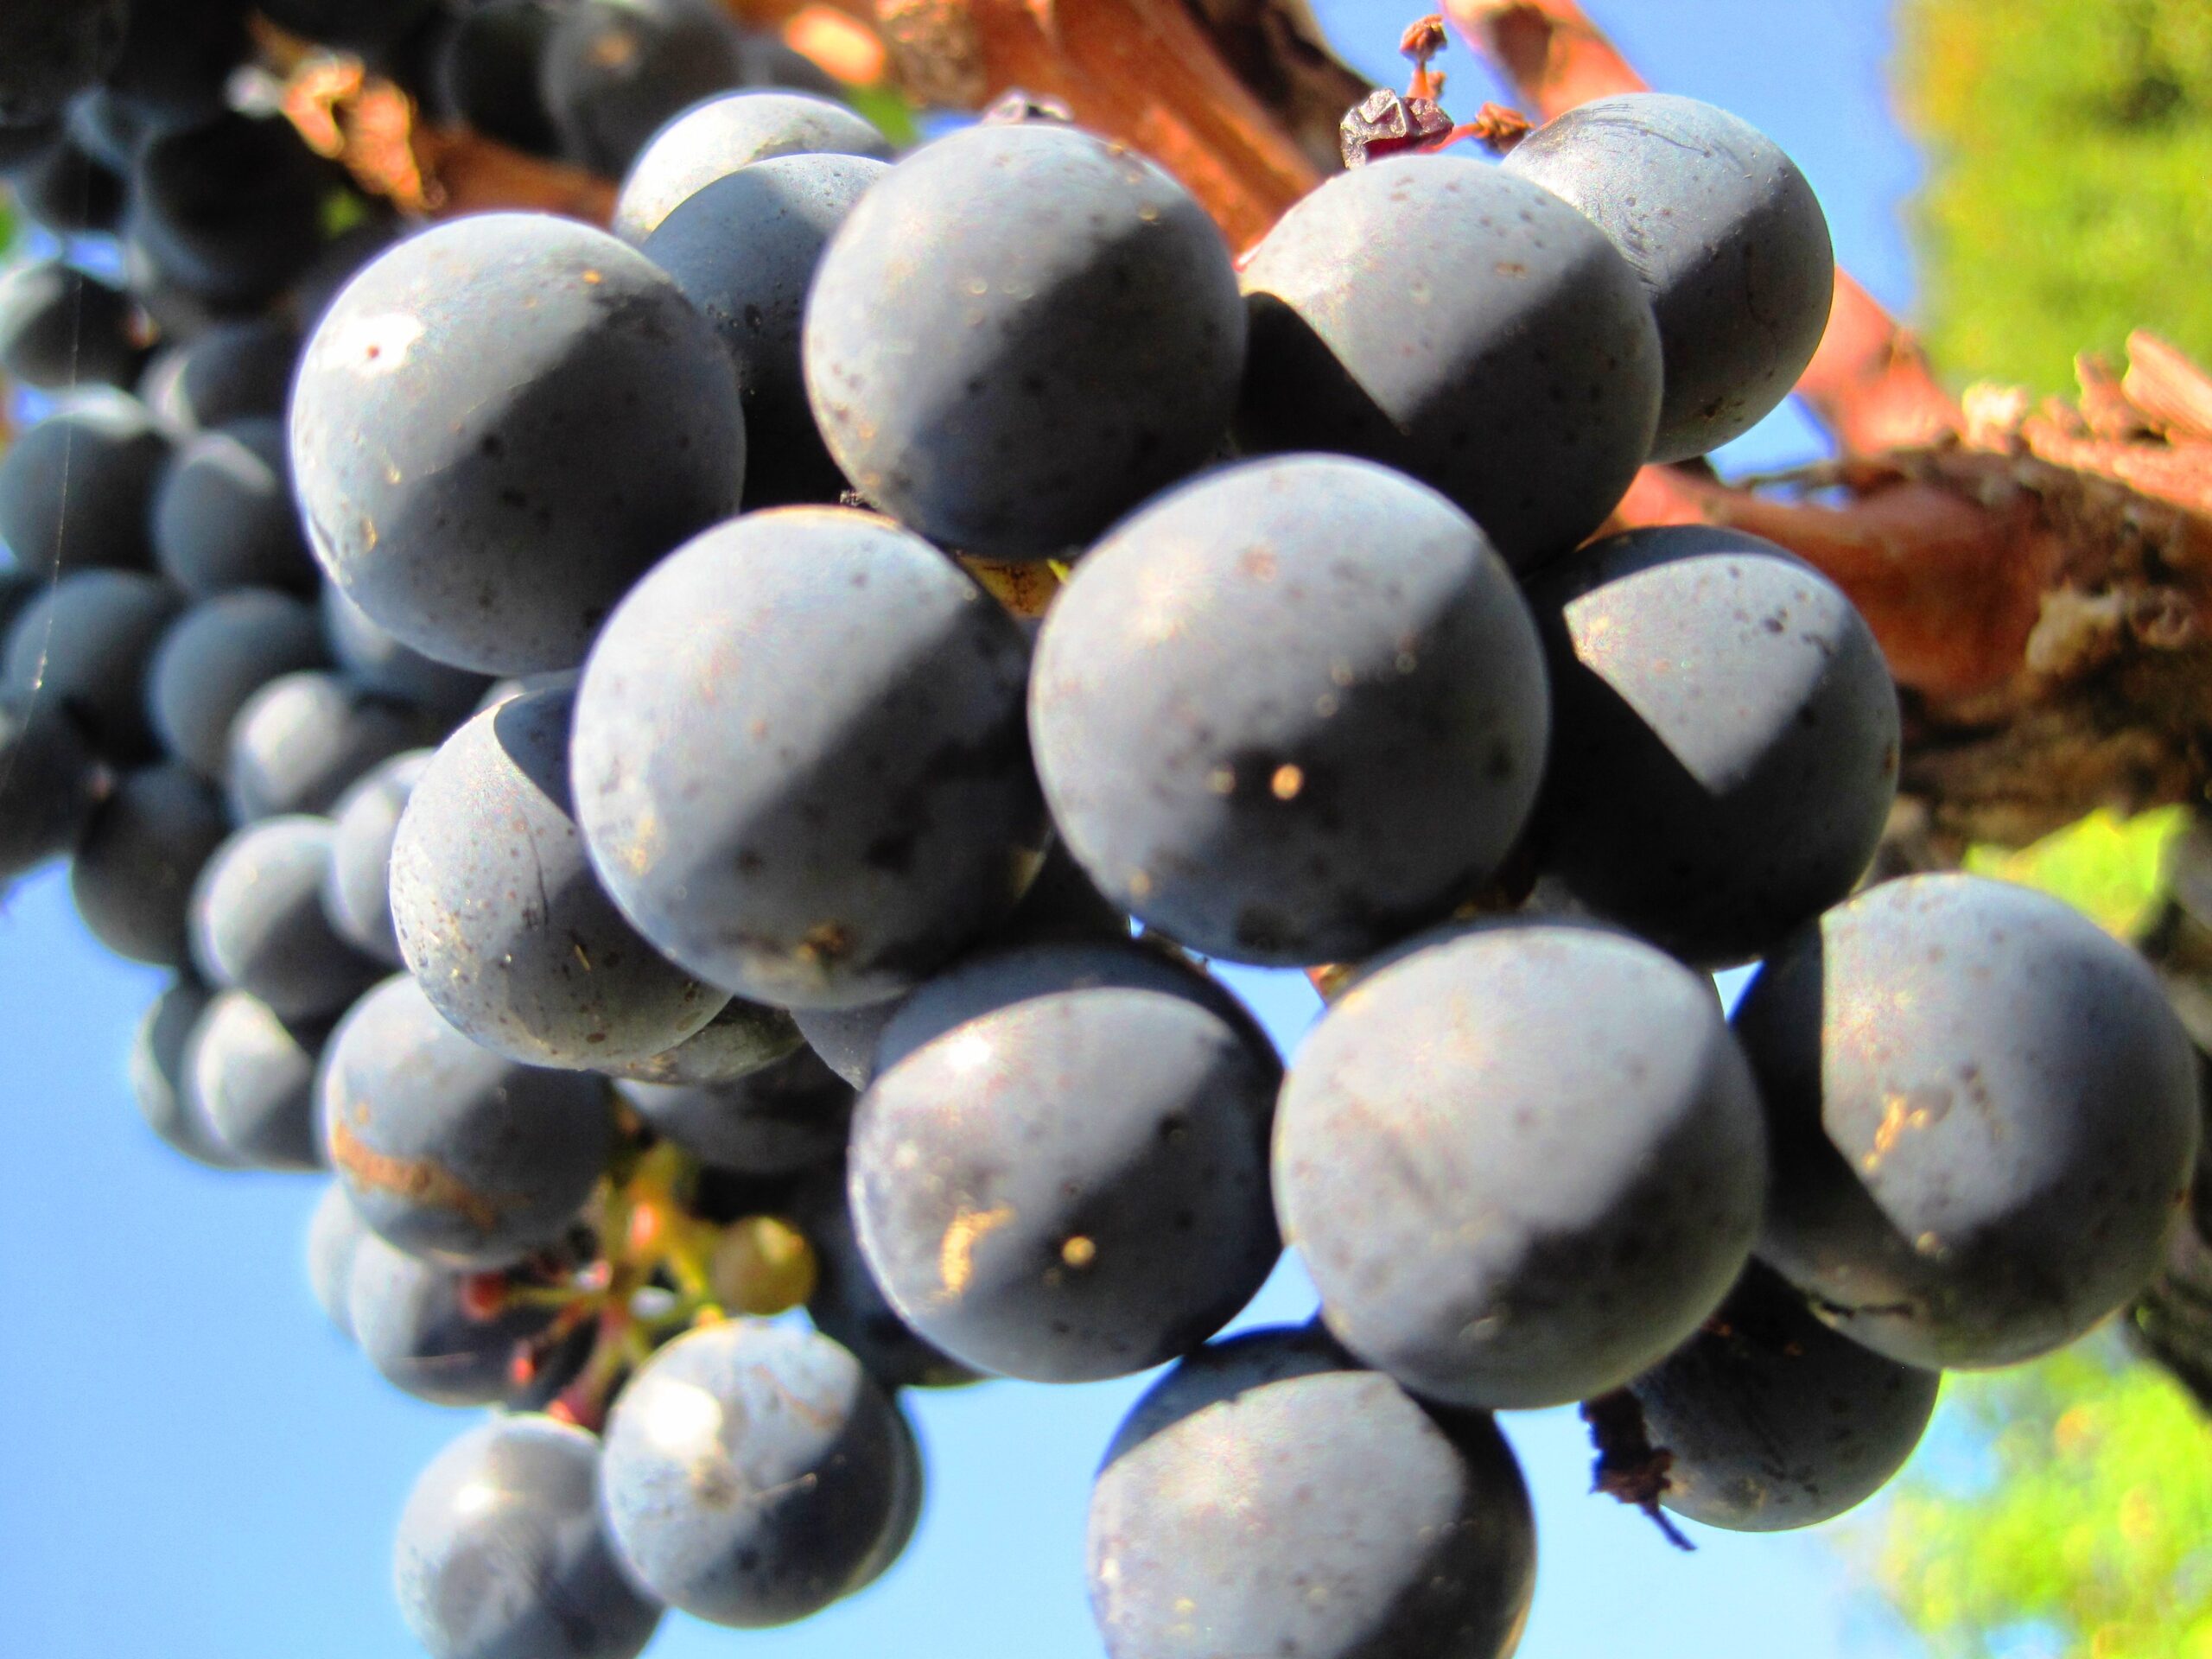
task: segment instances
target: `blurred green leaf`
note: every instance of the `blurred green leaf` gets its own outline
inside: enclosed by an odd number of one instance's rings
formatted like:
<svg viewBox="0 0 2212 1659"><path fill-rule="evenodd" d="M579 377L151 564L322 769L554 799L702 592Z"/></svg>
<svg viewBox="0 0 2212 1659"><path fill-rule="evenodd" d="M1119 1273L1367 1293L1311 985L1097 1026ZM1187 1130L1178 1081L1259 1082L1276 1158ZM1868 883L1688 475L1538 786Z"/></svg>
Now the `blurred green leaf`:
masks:
<svg viewBox="0 0 2212 1659"><path fill-rule="evenodd" d="M1969 849L1964 865L1968 871L2042 890L2080 909L2108 931L2123 939L2133 939L2156 914L2161 899L2163 863L2169 843L2188 823L2188 809L2174 806L2125 819L2103 810L2026 848L2016 850L1978 847Z"/></svg>

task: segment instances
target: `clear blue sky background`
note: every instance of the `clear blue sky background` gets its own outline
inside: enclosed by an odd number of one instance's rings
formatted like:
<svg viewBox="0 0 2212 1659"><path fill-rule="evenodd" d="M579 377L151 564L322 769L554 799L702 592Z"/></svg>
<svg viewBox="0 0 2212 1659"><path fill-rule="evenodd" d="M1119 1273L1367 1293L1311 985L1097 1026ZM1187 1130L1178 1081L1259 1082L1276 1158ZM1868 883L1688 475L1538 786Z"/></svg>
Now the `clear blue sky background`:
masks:
<svg viewBox="0 0 2212 1659"><path fill-rule="evenodd" d="M142 1127L126 1093L123 1054L161 976L104 957L69 913L66 881L52 871L22 887L0 918L0 1659L398 1659L413 1651L389 1592L390 1529L416 1471L471 1419L397 1395L321 1319L305 1289L300 1243L317 1185L297 1178L212 1175L169 1155ZM671 1617L652 1650L660 1659L740 1651L776 1659L1092 1659L1100 1650L1084 1603L1081 1539L1090 1472L1141 1379L1061 1390L1003 1382L949 1395L909 1396L928 1453L931 1497L918 1541L898 1567L867 1595L789 1631L737 1634ZM1506 1417L1536 1497L1543 1565L1526 1659L1867 1659L1916 1650L1851 1583L1843 1556L1817 1533L1760 1539L1700 1532L1697 1555L1676 1554L1639 1517L1587 1495L1587 1446L1569 1412ZM1655 84L1730 106L1773 135L1799 160L1824 199L1841 259L1886 302L1909 307L1912 285L1899 214L1916 168L1887 107L1885 0L1591 0ZM1344 54L1370 73L1396 81L1395 37L1417 9L1364 0L1319 0L1319 15ZM1739 466L1803 460L1815 446L1802 422L1785 413L1740 445ZM1311 995L1280 979L1243 982L1286 1047L1312 1015ZM1294 1268L1285 1268L1245 1322L1303 1319L1312 1300ZM1453 48L1454 107L1486 94L1467 54Z"/></svg>

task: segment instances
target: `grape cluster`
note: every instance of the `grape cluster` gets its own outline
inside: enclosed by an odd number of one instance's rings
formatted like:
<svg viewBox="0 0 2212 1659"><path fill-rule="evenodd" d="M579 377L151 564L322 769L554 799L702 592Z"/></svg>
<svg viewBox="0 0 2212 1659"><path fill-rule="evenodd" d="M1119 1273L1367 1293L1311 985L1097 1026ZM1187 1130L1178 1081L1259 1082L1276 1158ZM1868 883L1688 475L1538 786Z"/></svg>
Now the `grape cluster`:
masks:
<svg viewBox="0 0 2212 1659"><path fill-rule="evenodd" d="M1834 275L1818 204L1782 152L1723 111L1671 97L1609 99L1541 128L1503 162L1401 152L1325 182L1242 259L1159 167L1033 103L900 153L800 60L699 0L262 0L263 22L359 56L444 119L623 180L611 232L538 213L485 213L411 231L254 99L241 0L57 0L0 25L0 156L21 207L58 235L111 234L125 281L48 260L0 281L0 366L60 399L0 461L0 876L66 854L85 923L115 951L176 971L132 1049L133 1086L154 1131L203 1164L330 1173L307 1247L317 1299L382 1376L428 1401L495 1408L424 1471L398 1527L397 1587L410 1627L439 1659L626 1659L670 1607L734 1627L797 1620L873 1582L915 1529L925 1471L899 1392L998 1376L1070 1382L1172 1366L1108 1447L1091 1503L1090 1591L1114 1659L1491 1659L1517 1641L1535 1570L1529 1500L1492 1413L1586 1402L1613 1491L1719 1528L1803 1526L1860 1502L1912 1451L1945 1368L2010 1364L2068 1342L2140 1291L2185 1200L2199 1141L2196 1061L2146 967L2058 904L1980 879L1921 875L1859 890L1896 791L1900 714L1866 625L1821 575L1757 537L1705 527L1601 533L1640 466L1706 453L1775 407L1818 342ZM1289 1065L1208 967L1213 960L1310 969L1334 1000ZM1313 1324L1215 1341L1289 1245L1320 1294ZM1732 1023L1707 970L1764 964Z"/></svg>

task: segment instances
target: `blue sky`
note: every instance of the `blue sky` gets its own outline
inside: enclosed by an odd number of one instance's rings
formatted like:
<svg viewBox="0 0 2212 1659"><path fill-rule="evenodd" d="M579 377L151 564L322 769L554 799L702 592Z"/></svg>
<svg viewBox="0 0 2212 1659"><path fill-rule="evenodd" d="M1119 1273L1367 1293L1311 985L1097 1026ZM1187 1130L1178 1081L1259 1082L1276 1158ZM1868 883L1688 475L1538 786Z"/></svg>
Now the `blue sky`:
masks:
<svg viewBox="0 0 2212 1659"><path fill-rule="evenodd" d="M416 1471L471 1419L398 1396L323 1323L305 1289L300 1245L316 1185L294 1178L213 1175L178 1160L144 1131L128 1098L123 1060L134 1024L162 977L102 955L75 922L58 871L22 887L0 914L0 1115L10 1128L0 1194L0 1655L23 1659L400 1659L412 1650L389 1592L390 1529ZM1091 1659L1100 1652L1083 1599L1081 1533L1090 1470L1141 1381L1056 1389L1006 1382L912 1400L930 1463L931 1501L916 1545L867 1595L792 1630L738 1635L671 1618L652 1651L660 1659L696 1659L736 1648L765 1659ZM1842 1555L1820 1534L1758 1539L1699 1532L1697 1555L1676 1554L1638 1516L1586 1495L1587 1449L1571 1413L1505 1418L1536 1496L1542 1561L1526 1659L1869 1658L1916 1651L1850 1583ZM1913 289L1900 213L1916 166L1886 107L1887 4L1872 0L1592 0L1654 84L1721 103L1765 129L1796 157L1823 197L1843 261L1885 302L1909 308ZM1372 74L1397 80L1395 40L1414 9L1321 0L1317 10L1345 54ZM1738 466L1806 459L1815 441L1796 416L1782 414L1738 446ZM1293 1044L1312 1007L1300 985L1244 981L1279 1039ZM1283 1270L1247 1322L1304 1319L1312 1301L1294 1268ZM1465 50L1453 48L1454 106L1487 96Z"/></svg>

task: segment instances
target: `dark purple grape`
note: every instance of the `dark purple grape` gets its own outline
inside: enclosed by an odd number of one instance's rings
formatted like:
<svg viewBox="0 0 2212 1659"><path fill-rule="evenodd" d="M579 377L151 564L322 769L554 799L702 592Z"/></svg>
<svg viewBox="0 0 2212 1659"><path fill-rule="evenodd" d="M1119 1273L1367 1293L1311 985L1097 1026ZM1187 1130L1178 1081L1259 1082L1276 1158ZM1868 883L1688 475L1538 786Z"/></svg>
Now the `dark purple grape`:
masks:
<svg viewBox="0 0 2212 1659"><path fill-rule="evenodd" d="M347 1322L365 1356L385 1380L409 1395L442 1406L465 1407L505 1404L520 1387L517 1361L545 1337L558 1311L553 1305L508 1299L487 1313L468 1295L468 1274L408 1254L365 1228L354 1244L347 1282Z"/></svg>
<svg viewBox="0 0 2212 1659"><path fill-rule="evenodd" d="M743 69L739 33L715 0L572 0L556 23L540 61L540 89L570 160L611 177L620 177L661 127L701 100L741 84Z"/></svg>
<svg viewBox="0 0 2212 1659"><path fill-rule="evenodd" d="M326 1185L311 1217L306 1240L306 1265L309 1287L320 1308L338 1331L350 1341L354 1338L350 1309L350 1287L353 1262L360 1241L368 1235L341 1182L334 1179Z"/></svg>
<svg viewBox="0 0 2212 1659"><path fill-rule="evenodd" d="M120 226L128 197L125 179L94 158L83 146L64 133L35 154L19 159L6 169L7 181L16 206L39 226L55 234L112 232Z"/></svg>
<svg viewBox="0 0 2212 1659"><path fill-rule="evenodd" d="M624 1579L602 1529L595 1498L601 1451L593 1435L546 1417L499 1418L470 1429L446 1448L417 1480L401 1518L395 1547L395 1573L400 1607L411 1633L434 1659L634 1659L652 1637L662 1611Z"/></svg>
<svg viewBox="0 0 2212 1659"><path fill-rule="evenodd" d="M800 92L748 89L711 99L686 111L655 134L627 173L615 210L613 229L625 240L641 246L673 211L711 184L756 162L794 155L837 155L887 161L895 153L888 140L869 121L842 103ZM849 198L839 203L830 229L849 204ZM818 238L806 262L820 249ZM877 168L858 175L872 179Z"/></svg>
<svg viewBox="0 0 2212 1659"><path fill-rule="evenodd" d="M318 326L303 358L291 410L292 458L316 556L353 603L404 642L442 661L497 674L574 667L610 608L638 576L677 544L734 510L742 488L745 447L737 389L709 327L658 268L601 231L543 214L467 216L414 236L383 254L353 280Z"/></svg>
<svg viewBox="0 0 2212 1659"><path fill-rule="evenodd" d="M139 1023L130 1054L129 1071L134 1101L149 1128L173 1149L207 1167L227 1170L237 1167L237 1160L222 1145L184 1087L183 1065L186 1042L213 994L188 975L175 981L148 1009Z"/></svg>
<svg viewBox="0 0 2212 1659"><path fill-rule="evenodd" d="M30 3L9 5L0 15L0 127L28 126L48 121L60 112L72 98L92 86L115 65L122 54L130 8L130 0L31 0Z"/></svg>
<svg viewBox="0 0 2212 1659"><path fill-rule="evenodd" d="M1187 1351L1218 1330L1260 1288L1281 1251L1266 1181L1268 1135L1280 1067L1264 1037L1221 988L1193 970L1134 944L1037 946L963 963L909 997L881 1038L878 1073L855 1111L849 1157L853 1219L870 1267L900 1316L933 1344L978 1368L1037 1381L1080 1382L1138 1371Z"/></svg>
<svg viewBox="0 0 2212 1659"><path fill-rule="evenodd" d="M813 1250L817 1277L805 1309L816 1329L850 1351L882 1389L961 1387L980 1380L981 1374L931 1345L899 1316L873 1274L854 1230L846 1173L840 1167L815 1172L801 1182L789 1201L792 1216Z"/></svg>
<svg viewBox="0 0 2212 1659"><path fill-rule="evenodd" d="M46 577L97 567L149 571L155 565L149 515L154 492L172 451L145 407L119 392L97 388L65 400L49 416L16 436L0 460L0 532L20 567Z"/></svg>
<svg viewBox="0 0 2212 1659"><path fill-rule="evenodd" d="M607 1429L600 1483L601 1507L617 1551L632 1580L675 1607L715 1623L750 1629L807 1618L848 1592L872 1565L899 1510L902 1452L895 1408L847 1351L816 1333L753 1320L734 1320L696 1329L661 1349L638 1371L617 1400Z"/></svg>
<svg viewBox="0 0 2212 1659"><path fill-rule="evenodd" d="M391 844L390 909L404 957L434 1005L466 1037L525 1065L580 1068L641 1060L661 1053L698 1032L728 1000L662 957L624 918L594 874L574 817L568 758L575 692L566 687L523 694L481 712L447 740L416 780Z"/></svg>
<svg viewBox="0 0 2212 1659"><path fill-rule="evenodd" d="M237 830L207 861L192 899L192 951L199 969L216 986L248 991L289 1020L335 1014L379 979L381 966L354 950L332 931L320 901L331 857L331 824L320 817L289 816L268 819Z"/></svg>
<svg viewBox="0 0 2212 1659"><path fill-rule="evenodd" d="M432 71L439 97L458 119L486 137L533 155L549 157L558 153L560 139L541 86L541 66L565 6L556 0L480 0L459 13L438 52Z"/></svg>
<svg viewBox="0 0 2212 1659"><path fill-rule="evenodd" d="M325 582L321 588L321 612L325 637L335 662L354 683L378 694L416 705L456 721L476 709L492 683L489 676L442 663L416 652L370 620L335 584Z"/></svg>
<svg viewBox="0 0 2212 1659"><path fill-rule="evenodd" d="M132 176L130 232L167 281L213 306L227 308L257 307L289 289L306 270L322 246L324 200L342 176L309 149L289 122L279 115L251 115L233 111L208 124L156 139L141 155Z"/></svg>
<svg viewBox="0 0 2212 1659"><path fill-rule="evenodd" d="M672 1048L637 1061L595 1067L611 1077L642 1084L687 1087L734 1083L794 1055L804 1041L791 1014L733 997L706 1027Z"/></svg>
<svg viewBox="0 0 2212 1659"><path fill-rule="evenodd" d="M127 105L150 135L202 127L225 115L228 79L251 54L246 21L250 0L134 0L122 57L106 78L109 92Z"/></svg>
<svg viewBox="0 0 2212 1659"><path fill-rule="evenodd" d="M1835 265L1827 225L1814 191L1790 159L1766 136L1726 111L1685 97L1639 93L1595 99L1562 114L1530 134L1510 152L1503 170L1548 188L1579 209L1605 233L1642 280L1656 317L1663 362L1664 393L1652 461L1673 461L1703 454L1744 433L1782 402L1810 360L1829 321Z"/></svg>
<svg viewBox="0 0 2212 1659"><path fill-rule="evenodd" d="M828 238L866 188L889 170L882 162L842 154L808 154L757 162L710 182L676 206L642 243L642 251L668 272L715 327L734 362L744 404L748 446L747 506L837 500L846 483L823 442L809 405L801 363L802 312L808 289ZM750 92L741 98L779 97Z"/></svg>
<svg viewBox="0 0 2212 1659"><path fill-rule="evenodd" d="M298 36L321 44L361 49L391 47L416 27L439 0L257 0L257 8L269 21Z"/></svg>
<svg viewBox="0 0 2212 1659"><path fill-rule="evenodd" d="M856 1006L905 988L1004 918L1033 867L1044 824L1021 720L1027 652L1015 623L938 550L870 513L793 507L749 515L700 537L657 568L622 603L595 644L577 696L573 772L578 817L601 879L632 923L661 952L712 983L776 1007Z"/></svg>
<svg viewBox="0 0 2212 1659"><path fill-rule="evenodd" d="M613 1114L605 1081L586 1074L523 1067L474 1045L444 1021L412 980L402 974L386 981L356 1003L329 1040L319 1088L324 1142L366 1225L403 1249L457 1266L499 1268L519 1260L557 1239L584 1206L613 1147Z"/></svg>
<svg viewBox="0 0 2212 1659"><path fill-rule="evenodd" d="M153 500L153 537L159 565L173 582L197 598L247 587L276 588L310 597L317 591L318 574L294 507L283 422L274 416L250 416L189 437L179 447Z"/></svg>
<svg viewBox="0 0 2212 1659"><path fill-rule="evenodd" d="M435 712L370 691L340 674L305 671L283 676L260 687L240 709L230 729L226 777L231 809L242 823L284 814L328 812L356 779L392 756L435 743L443 734L445 721Z"/></svg>
<svg viewBox="0 0 2212 1659"><path fill-rule="evenodd" d="M1361 979L1335 1002L1300 1049L1283 1090L1274 1144L1274 1186L1285 1234L1311 1271L1330 1328L1353 1352L1427 1398L1499 1409L1559 1405L1615 1389L1674 1350L1710 1314L1741 1273L1758 1230L1766 1183L1764 1138L1751 1074L1723 1022L1710 982L1635 939L1585 926L1517 923L1429 935Z"/></svg>
<svg viewBox="0 0 2212 1659"><path fill-rule="evenodd" d="M1471 515L1516 570L1569 549L1604 522L1649 453L1662 396L1658 331L1635 272L1599 232L1553 194L1484 163L1456 156L1409 156L1379 162L1331 178L1285 213L1243 269L1251 315L1249 363L1238 421L1240 435L1256 448L1335 450L1391 464L1439 489Z"/></svg>
<svg viewBox="0 0 2212 1659"><path fill-rule="evenodd" d="M206 778L220 781L229 764L229 732L238 713L263 686L285 674L321 667L328 661L318 617L311 604L268 588L244 588L202 600L170 623L153 654L148 674L149 714L153 728L168 752Z"/></svg>
<svg viewBox="0 0 2212 1659"><path fill-rule="evenodd" d="M146 713L148 670L156 643L183 605L183 596L160 579L135 571L94 569L67 574L17 615L6 636L4 674L0 680L7 696L63 709L76 722L100 758L117 766L150 762L161 749Z"/></svg>
<svg viewBox="0 0 2212 1659"><path fill-rule="evenodd" d="M49 858L71 853L86 833L106 782L103 772L76 725L58 702L23 695L0 697L0 886L22 875Z"/></svg>
<svg viewBox="0 0 2212 1659"><path fill-rule="evenodd" d="M1088 1554L1092 1606L1110 1659L1197 1659L1197 1656L1300 1656L1304 1659L1500 1659L1517 1644L1535 1588L1535 1541L1529 1499L1515 1458L1487 1415L1422 1406L1385 1376L1357 1368L1324 1334L1313 1329L1257 1331L1200 1351L1176 1367L1139 1402L1110 1446L1090 1498Z"/></svg>
<svg viewBox="0 0 2212 1659"><path fill-rule="evenodd" d="M317 1139L314 1084L317 1060L329 1022L287 1023L260 1000L240 991L224 991L210 1000L187 1039L182 1061L182 1087L196 1116L208 1124L223 1149L244 1166L264 1170L312 1171L327 1167Z"/></svg>
<svg viewBox="0 0 2212 1659"><path fill-rule="evenodd" d="M1689 525L1637 531L1586 546L1550 565L1529 585L1554 687L1554 738L1534 839L1537 868L1574 900L1698 965L1716 966L1747 960L1848 893L1873 856L1895 793L1900 742L1897 696L1878 644L1849 600L1820 574L1772 543L1734 531Z"/></svg>
<svg viewBox="0 0 2212 1659"><path fill-rule="evenodd" d="M156 358L141 385L140 395L156 416L181 431L208 431L250 417L282 417L301 341L296 327L279 318L257 317L217 323L183 345L170 348Z"/></svg>
<svg viewBox="0 0 2212 1659"><path fill-rule="evenodd" d="M1853 1340L1911 1365L1980 1367L2015 1363L2067 1344L2140 1291L2158 1266L2166 1236L2184 1205L2201 1129L2195 1055L2153 973L2138 955L2057 899L1999 882L1955 874L1890 880L1835 908L1772 954L1737 1011L1736 1026L1767 1104L1775 1177L1760 1256L1808 1293L1820 1317Z"/></svg>
<svg viewBox="0 0 2212 1659"><path fill-rule="evenodd" d="M78 913L94 937L109 950L132 961L181 969L189 960L189 917L194 883L232 828L220 800L206 782L186 766L170 762L124 773L99 808L78 848L71 869L72 898Z"/></svg>
<svg viewBox="0 0 2212 1659"><path fill-rule="evenodd" d="M1828 1521L1862 1503L1895 1474L1916 1446L1936 1403L1941 1376L1888 1359L1835 1333L1812 1314L1801 1294L1756 1261L1728 1299L1683 1347L1630 1383L1650 1444L1669 1456L1662 1501L1669 1509L1706 1524L1741 1532L1782 1530Z"/></svg>
<svg viewBox="0 0 2212 1659"><path fill-rule="evenodd" d="M689 1085L624 1082L619 1091L654 1131L708 1164L765 1178L789 1174L838 1160L844 1152L855 1090L809 1050L802 1048L788 1058L731 1082Z"/></svg>
<svg viewBox="0 0 2212 1659"><path fill-rule="evenodd" d="M1017 560L1056 557L1096 536L1123 511L1212 457L1229 424L1247 333L1228 251L1217 228L1184 188L1128 148L1066 126L1032 124L963 129L902 160L847 216L825 251L806 306L803 353L810 399L831 454L863 496L931 539L974 553Z"/></svg>
<svg viewBox="0 0 2212 1659"><path fill-rule="evenodd" d="M122 290L76 267L55 259L16 264L0 276L0 369L24 384L46 391L60 391L80 385L130 385L146 357L130 300Z"/></svg>
<svg viewBox="0 0 2212 1659"><path fill-rule="evenodd" d="M332 861L323 894L324 908L334 931L346 942L392 969L405 966L390 908L390 855L402 811L432 753L428 750L407 751L374 766L351 786L333 809Z"/></svg>
<svg viewBox="0 0 2212 1659"><path fill-rule="evenodd" d="M1439 494L1389 469L1344 457L1301 456L1252 461L1212 473L1156 500L1120 524L1085 557L1049 613L1032 673L1030 728L1046 797L1069 849L1101 888L1149 925L1209 955L1288 966L1363 957L1447 912L1498 868L1535 802L1549 720L1542 652L1510 574L1476 524Z"/></svg>

